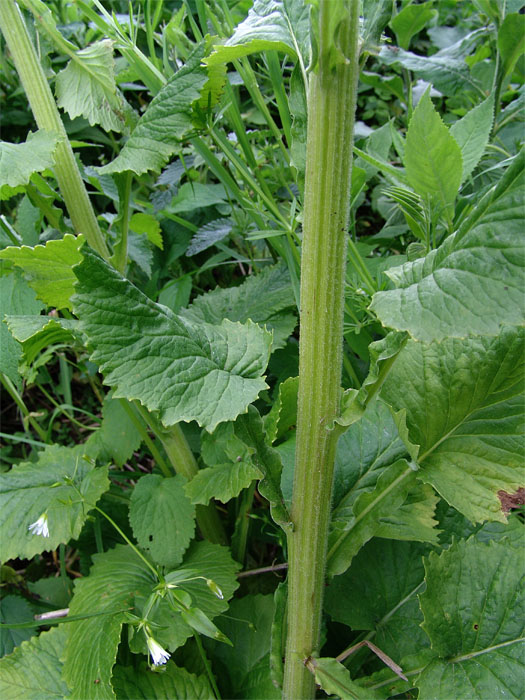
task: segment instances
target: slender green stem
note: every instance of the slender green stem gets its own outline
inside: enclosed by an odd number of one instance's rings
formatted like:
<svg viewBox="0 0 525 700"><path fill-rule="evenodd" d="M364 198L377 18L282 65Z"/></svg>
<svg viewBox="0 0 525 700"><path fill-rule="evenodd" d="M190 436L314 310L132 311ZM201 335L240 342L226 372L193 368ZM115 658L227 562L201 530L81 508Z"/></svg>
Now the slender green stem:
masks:
<svg viewBox="0 0 525 700"><path fill-rule="evenodd" d="M289 562L288 632L283 695L286 700L301 700L315 697L314 679L304 664L305 660L318 652L334 465L337 436L326 428L338 414L342 361L344 286L350 195L353 127L359 66L358 61L359 0L321 0L319 7L319 64L310 77L308 103L307 155L303 243L301 271L300 357L296 456L291 516L294 527L288 538ZM346 61L334 49L333 18L342 16L337 44Z"/></svg>
<svg viewBox="0 0 525 700"><path fill-rule="evenodd" d="M48 441L46 433L34 418L29 411L23 400L12 381L7 376L0 372L0 381L11 397L21 412L24 419L24 426L27 432L26 422L30 424L37 434L40 439L48 445Z"/></svg>
<svg viewBox="0 0 525 700"><path fill-rule="evenodd" d="M209 681L214 693L216 700L220 700L221 696L215 680L215 676L214 675L210 664L207 658L203 647L202 642L198 633L194 632L194 636L199 653Z"/></svg>
<svg viewBox="0 0 525 700"><path fill-rule="evenodd" d="M59 139L55 151L55 162L54 171L65 203L75 231L84 233L89 244L105 258L109 257L108 249L85 188L70 144L49 86L31 41L19 9L13 0L1 0L0 5L0 27L14 62L37 124L38 128L59 134Z"/></svg>
<svg viewBox="0 0 525 700"><path fill-rule="evenodd" d="M137 413L133 405L127 399L119 399L121 406L125 411L130 419L133 423L140 435L142 440L148 448L156 464L162 472L165 477L170 477L171 473L169 467L155 444L151 439L148 433L146 426Z"/></svg>
<svg viewBox="0 0 525 700"><path fill-rule="evenodd" d="M126 269L128 253L128 245L130 202L132 178L132 172L128 171L122 176L122 182L119 206L119 214L121 233L120 238L113 261L116 268L123 276Z"/></svg>

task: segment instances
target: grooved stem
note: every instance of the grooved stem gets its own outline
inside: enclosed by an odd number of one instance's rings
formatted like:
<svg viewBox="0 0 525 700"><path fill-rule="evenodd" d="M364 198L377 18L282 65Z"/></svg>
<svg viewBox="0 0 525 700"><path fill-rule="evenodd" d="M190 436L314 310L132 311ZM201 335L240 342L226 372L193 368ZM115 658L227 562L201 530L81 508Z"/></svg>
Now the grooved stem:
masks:
<svg viewBox="0 0 525 700"><path fill-rule="evenodd" d="M337 437L328 427L339 412L342 353L344 285L350 194L353 129L358 73L358 0L321 0L319 8L319 62L316 72L310 74L308 97L307 162L306 171L304 223L301 271L300 356L296 458L291 516L294 528L288 539L289 548L288 631L283 697L287 700L301 700L315 697L314 678L305 666L307 658L318 653L334 465ZM347 60L336 51L336 37L338 47Z"/></svg>

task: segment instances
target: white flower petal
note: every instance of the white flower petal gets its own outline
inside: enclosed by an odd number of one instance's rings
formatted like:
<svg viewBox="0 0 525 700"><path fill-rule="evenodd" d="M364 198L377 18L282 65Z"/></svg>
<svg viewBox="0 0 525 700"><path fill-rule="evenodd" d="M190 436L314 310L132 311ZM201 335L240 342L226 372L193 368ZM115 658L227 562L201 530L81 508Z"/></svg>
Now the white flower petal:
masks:
<svg viewBox="0 0 525 700"><path fill-rule="evenodd" d="M46 512L38 518L38 520L28 526L28 530L35 535L40 535L44 537L49 537L48 519Z"/></svg>
<svg viewBox="0 0 525 700"><path fill-rule="evenodd" d="M154 665L160 665L165 664L170 657L170 655L167 651L163 649L161 645L156 642L152 637L147 637L147 645Z"/></svg>

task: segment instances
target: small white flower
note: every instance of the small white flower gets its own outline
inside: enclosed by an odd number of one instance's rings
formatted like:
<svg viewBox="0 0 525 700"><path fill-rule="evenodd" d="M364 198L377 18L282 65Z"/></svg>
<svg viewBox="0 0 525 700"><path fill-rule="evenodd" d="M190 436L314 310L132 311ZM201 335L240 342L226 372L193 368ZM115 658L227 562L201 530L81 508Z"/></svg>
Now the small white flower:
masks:
<svg viewBox="0 0 525 700"><path fill-rule="evenodd" d="M35 535L40 535L44 537L49 537L48 518L47 514L43 513L38 519L38 520L28 526L28 530Z"/></svg>
<svg viewBox="0 0 525 700"><path fill-rule="evenodd" d="M152 661L155 666L165 664L170 657L170 655L167 651L163 649L161 645L156 642L154 638L147 636L147 644L152 660Z"/></svg>

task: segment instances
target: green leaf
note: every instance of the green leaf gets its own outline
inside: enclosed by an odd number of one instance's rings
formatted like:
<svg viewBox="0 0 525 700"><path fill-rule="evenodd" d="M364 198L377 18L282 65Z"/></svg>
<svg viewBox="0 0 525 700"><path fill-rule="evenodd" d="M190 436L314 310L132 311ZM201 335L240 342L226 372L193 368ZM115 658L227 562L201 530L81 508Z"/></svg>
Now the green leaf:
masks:
<svg viewBox="0 0 525 700"><path fill-rule="evenodd" d="M233 224L230 218L222 218L216 219L200 227L193 237L186 251L187 256L195 255L207 249L228 236L232 229Z"/></svg>
<svg viewBox="0 0 525 700"><path fill-rule="evenodd" d="M27 601L23 598L17 595L5 595L0 602L0 622L3 624L9 624L33 621L33 610ZM15 647L19 646L24 640L29 640L34 633L35 635L35 630L20 628L0 628L0 658L11 653ZM0 684L1 682L1 669L0 671Z"/></svg>
<svg viewBox="0 0 525 700"><path fill-rule="evenodd" d="M168 208L169 213L175 213L192 212L196 209L203 208L225 203L227 199L227 195L223 185L219 184L206 184L195 182L186 182L179 189L177 195L172 201Z"/></svg>
<svg viewBox="0 0 525 700"><path fill-rule="evenodd" d="M49 631L43 632L29 641L25 641L10 655L0 660L0 694L3 700L63 700L71 697L67 687L61 676L62 666L61 660L67 633L65 627L59 626Z"/></svg>
<svg viewBox="0 0 525 700"><path fill-rule="evenodd" d="M161 250L163 250L163 242L160 224L154 216L143 213L134 213L130 219L129 226L131 230L138 234L145 234L151 243Z"/></svg>
<svg viewBox="0 0 525 700"><path fill-rule="evenodd" d="M4 320L4 314L38 314L43 307L42 303L36 300L34 291L30 289L26 282L17 274L11 274L0 277L0 297L2 301L2 309L0 313L0 369L13 383L16 387L21 388L21 380L18 370L18 364L22 354L22 350L18 342L14 340Z"/></svg>
<svg viewBox="0 0 525 700"><path fill-rule="evenodd" d="M27 185L32 174L54 166L54 151L59 139L58 135L52 132L40 130L34 133L29 133L25 142L16 144L0 141L0 189L7 185L11 188Z"/></svg>
<svg viewBox="0 0 525 700"><path fill-rule="evenodd" d="M431 484L453 506L474 522L490 519L506 522L497 491L515 492L523 483L522 463L523 406L522 385L524 331L508 329L496 338L476 337L461 341L454 339L431 345L410 341L400 355L382 389L381 396L395 411L405 408L409 439L420 447L418 459L419 466L418 477ZM399 387L410 387L405 391Z"/></svg>
<svg viewBox="0 0 525 700"><path fill-rule="evenodd" d="M410 493L401 507L391 514L382 517L380 526L376 532L376 536L386 538L401 540L412 540L431 543L437 545L440 531L436 529L437 522L434 518L436 507L440 499L435 493L432 487L427 484L418 484Z"/></svg>
<svg viewBox="0 0 525 700"><path fill-rule="evenodd" d="M138 400L150 410L158 410L162 421L167 426L182 421L196 420L210 431L220 422L232 420L250 404L266 386L261 376L268 361L271 336L250 321L243 325L224 320L219 327L203 323L193 324L173 314L168 308L154 303L101 259L96 253L86 250L83 263L74 269L79 281L74 299L75 312L81 320L81 326L94 350L92 360L98 363L108 385L117 387L114 396Z"/></svg>
<svg viewBox="0 0 525 700"><path fill-rule="evenodd" d="M385 326L407 331L415 338L424 342L452 337L464 338L470 334L497 335L504 324L523 325L523 302L522 291L525 285L525 268L523 264L522 211L523 171L525 153L521 153L514 161L497 185L486 194L455 234L448 237L438 249L430 252L426 257L388 270L387 275L396 283L397 289L375 293L370 307Z"/></svg>
<svg viewBox="0 0 525 700"><path fill-rule="evenodd" d="M347 669L335 659L331 658L310 658L306 665L314 673L316 682L328 695L335 695L342 700L375 700L382 697L370 689L364 689L353 682Z"/></svg>
<svg viewBox="0 0 525 700"><path fill-rule="evenodd" d="M255 0L245 20L237 26L233 34L224 45L213 46L215 50L204 62L209 66L234 60L250 54L270 50L280 51L288 54L295 58L300 57L305 66L309 63L310 48L309 44L310 22L310 6L298 0Z"/></svg>
<svg viewBox="0 0 525 700"><path fill-rule="evenodd" d="M181 141L193 131L192 116L192 104L200 98L200 92L207 79L206 71L199 65L204 54L202 45L190 57L185 65L175 73L153 99L118 156L110 163L98 169L100 174L118 173L130 170L139 175L151 170L159 172L178 147Z"/></svg>
<svg viewBox="0 0 525 700"><path fill-rule="evenodd" d="M64 660L63 677L71 689L71 697L77 700L112 700L115 696L111 683L111 671L115 661L123 623L126 618L122 610L132 608L134 598L142 593L145 597L149 595L157 581L151 571L130 547L119 545L113 549L101 554L95 554L89 576L76 580L74 595L70 604L70 615L102 613L68 625L69 633L65 650L61 650Z"/></svg>
<svg viewBox="0 0 525 700"><path fill-rule="evenodd" d="M394 16L390 22L390 26L395 33L398 45L405 50L409 48L410 42L413 36L420 32L428 23L438 15L438 11L432 8L433 0L416 5L412 4L407 5Z"/></svg>
<svg viewBox="0 0 525 700"><path fill-rule="evenodd" d="M230 682L230 697L242 698L246 700L270 700L280 698L280 693L272 683L270 676L269 656L270 650L270 635L274 610L273 595L246 595L245 597L232 601L228 614L219 620L221 628L234 645L232 647L216 643L212 648L214 662L220 662Z"/></svg>
<svg viewBox="0 0 525 700"><path fill-rule="evenodd" d="M432 700L447 697L482 700L499 697L522 698L524 672L523 645L525 638L525 599L523 581L525 577L524 562L519 550L506 542L493 542L488 545L471 540L458 542L440 555L431 553L425 564L427 590L419 596L424 619L423 628L430 638L436 658L428 664L417 680L420 696Z"/></svg>
<svg viewBox="0 0 525 700"><path fill-rule="evenodd" d="M149 474L140 479L134 489L131 497L129 517L133 532L141 548L149 552L155 562L162 565L172 567L180 563L195 531L195 509L186 496L184 488L186 480L180 475L166 479L159 475Z"/></svg>
<svg viewBox="0 0 525 700"><path fill-rule="evenodd" d="M76 237L67 233L61 240L49 240L45 245L38 245L32 248L27 246L5 248L0 253L0 259L8 260L22 269L25 278L30 286L35 290L37 297L47 305L60 309L65 308L71 309L70 299L74 291L75 276L72 268L82 260L80 249L84 241L82 236Z"/></svg>
<svg viewBox="0 0 525 700"><path fill-rule="evenodd" d="M241 285L223 289L217 288L196 298L188 308L181 310L181 315L194 323L204 322L218 325L225 318L231 321L245 322L249 319L262 326L266 326L267 330L275 329L272 349L283 346L286 340L293 331L296 323L295 317L281 314L284 309L295 307L295 300L287 267L283 264L264 268L258 275L249 275ZM279 323L284 317L285 323Z"/></svg>
<svg viewBox="0 0 525 700"><path fill-rule="evenodd" d="M362 51L373 50L379 45L382 32L388 23L392 15L392 0L363 0L363 9L364 21L361 38L363 47Z"/></svg>
<svg viewBox="0 0 525 700"><path fill-rule="evenodd" d="M60 543L66 543L79 535L88 513L109 486L107 468L95 468L93 460L85 456L86 447L81 445L71 448L51 444L41 453L36 463L26 462L15 466L8 473L0 474L0 509L2 513L2 520L0 524L1 560L5 561L12 558L29 558L38 553L56 549ZM28 527L37 521L46 512L49 532L48 537L30 532Z"/></svg>
<svg viewBox="0 0 525 700"><path fill-rule="evenodd" d="M35 582L27 581L28 589L42 601L58 609L68 607L72 593L73 583L69 576L66 580L62 577L48 577L39 579Z"/></svg>
<svg viewBox="0 0 525 700"><path fill-rule="evenodd" d="M193 504L206 504L213 498L225 503L238 495L242 490L250 485L253 480L261 477L260 471L249 462L241 461L215 466L200 470L196 476L185 486L186 493Z"/></svg>
<svg viewBox="0 0 525 700"><path fill-rule="evenodd" d="M121 132L126 124L124 110L129 108L117 92L114 73L113 42L105 39L77 51L64 69L56 77L57 105L66 111L71 119L81 116L87 119L91 125L99 125L106 131L111 130Z"/></svg>
<svg viewBox="0 0 525 700"><path fill-rule="evenodd" d="M280 486L282 467L282 462L278 452L268 445L262 419L255 406L249 406L247 414L239 416L234 425L235 434L250 448L254 450L252 461L264 475L259 485L259 491L270 503L272 517L277 524L281 525L285 530L290 527L291 521Z"/></svg>
<svg viewBox="0 0 525 700"><path fill-rule="evenodd" d="M172 661L168 661L161 673L152 672L147 665L143 664L137 668L130 666L126 667L115 665L112 681L117 700L127 700L140 697L152 699L170 698L184 700L210 700L215 697L210 687L209 682L205 675L196 675L175 665Z"/></svg>
<svg viewBox="0 0 525 700"><path fill-rule="evenodd" d="M422 618L416 594L424 589L424 572L422 555L429 549L421 544L374 538L359 551L347 572L332 579L326 590L325 609L335 621L348 625L353 630L371 631L375 634L367 637L394 660L399 663L404 656L411 654L428 645L428 640L420 626Z"/></svg>
<svg viewBox="0 0 525 700"><path fill-rule="evenodd" d="M483 155L488 144L494 117L494 97L492 95L472 109L463 117L454 123L450 128L450 132L460 147L462 154L463 169L462 174L462 182L466 180L478 163Z"/></svg>
<svg viewBox="0 0 525 700"><path fill-rule="evenodd" d="M525 51L525 16L517 12L507 14L499 28L497 42L502 64L502 82L510 78L518 59Z"/></svg>
<svg viewBox="0 0 525 700"><path fill-rule="evenodd" d="M98 431L94 432L87 442L92 442L98 447L100 459L107 458L115 462L117 466L122 467L125 463L141 445L142 437L119 400L106 397L102 411L102 422Z"/></svg>
<svg viewBox="0 0 525 700"><path fill-rule="evenodd" d="M296 424L297 418L297 409L298 377L290 377L280 384L278 395L269 413L264 416L264 425L269 443L271 444L281 439Z"/></svg>
<svg viewBox="0 0 525 700"><path fill-rule="evenodd" d="M437 213L451 219L454 211L453 205L461 182L463 169L461 150L433 106L428 89L418 103L410 121L405 144L405 164L408 181L414 190L423 197L429 200L432 208L437 209Z"/></svg>

